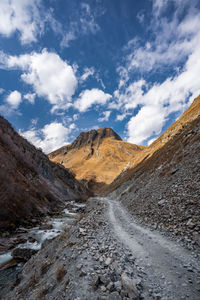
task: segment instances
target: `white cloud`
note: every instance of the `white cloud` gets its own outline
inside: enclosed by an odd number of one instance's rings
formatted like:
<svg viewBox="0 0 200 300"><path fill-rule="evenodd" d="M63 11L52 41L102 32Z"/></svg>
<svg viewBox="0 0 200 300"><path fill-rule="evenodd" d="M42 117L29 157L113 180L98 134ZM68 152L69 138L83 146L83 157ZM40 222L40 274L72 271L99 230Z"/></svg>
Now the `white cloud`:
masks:
<svg viewBox="0 0 200 300"><path fill-rule="evenodd" d="M75 31L71 29L72 30L68 32L64 34L64 35L60 44L61 47L66 47L66 48L70 47L70 41L71 43L74 39L75 41L77 37Z"/></svg>
<svg viewBox="0 0 200 300"><path fill-rule="evenodd" d="M82 16L80 18L81 28L82 32L86 34L91 32L91 33L95 34L100 28L98 24L96 23L95 18L95 14L92 12L90 7L89 4L85 3L83 3L81 4L82 10Z"/></svg>
<svg viewBox="0 0 200 300"><path fill-rule="evenodd" d="M131 142L135 144L140 144L150 137L153 134L158 134L160 133L165 121L165 114L162 109L158 106L145 106L140 109L140 110L138 114L134 117L132 117L128 123L128 130L129 136L128 141Z"/></svg>
<svg viewBox="0 0 200 300"><path fill-rule="evenodd" d="M78 119L79 115L78 114L74 114L73 116L73 120L76 121Z"/></svg>
<svg viewBox="0 0 200 300"><path fill-rule="evenodd" d="M85 81L85 79L86 81L88 77L93 75L95 73L95 69L92 67L90 68L86 67L85 69L84 67L84 72L80 79L81 82Z"/></svg>
<svg viewBox="0 0 200 300"><path fill-rule="evenodd" d="M128 140L137 143L137 142L141 143L154 134L159 134L161 131L165 121L171 113L185 110L192 100L199 95L200 91L199 81L200 59L199 50L197 49L194 53L190 55L182 73L173 78L167 78L162 84L155 84L145 93L141 90L137 93L130 96L130 107L141 105L143 105L136 116L131 118L128 124Z"/></svg>
<svg viewBox="0 0 200 300"><path fill-rule="evenodd" d="M99 118L98 119L99 123L100 122L108 121L111 113L111 111L107 111L103 112L103 117Z"/></svg>
<svg viewBox="0 0 200 300"><path fill-rule="evenodd" d="M124 114L118 114L116 117L116 121L121 121L125 119L127 115L127 113L122 113Z"/></svg>
<svg viewBox="0 0 200 300"><path fill-rule="evenodd" d="M127 124L127 131L128 141L135 143L145 143L154 136L160 134L164 125L172 113L182 113L192 101L200 92L199 80L200 60L199 50L200 46L200 32L195 29L200 27L200 10L195 8L196 1L185 1L183 6L183 3L177 0L162 2L164 1L156 0L153 4L153 16L151 25L152 35L149 41L145 41L144 46L141 46L141 42L137 39L129 42L125 50L129 51L126 67L118 67L119 79L118 89L114 93L114 102L111 104L114 109L120 109L122 113L117 116L117 120L121 120L131 112L132 116ZM171 15L170 21L166 17L166 8L174 2L175 7ZM163 67L169 68L170 72L164 72L169 76L159 82L160 78L158 72L162 73ZM158 82L151 83L147 81L149 78L149 72L158 79ZM138 81L131 81L132 74L137 72ZM175 74L173 76L168 74Z"/></svg>
<svg viewBox="0 0 200 300"><path fill-rule="evenodd" d="M130 42L128 47L130 52L127 59L127 68L130 70L136 70L138 69L143 72L148 72L154 69L161 69L161 66L169 67L169 65L176 65L186 59L199 44L199 40L200 32L195 29L200 27L200 11L195 8L196 1L185 1L184 4L179 1L162 1L158 0L153 2L153 16L151 26L150 25L151 30L149 36L149 41L143 45L143 40L136 44ZM166 8L173 3L176 7L175 12L171 14L172 18L168 19L162 15ZM187 9L187 13L183 19L182 17L183 9Z"/></svg>
<svg viewBox="0 0 200 300"><path fill-rule="evenodd" d="M101 90L95 88L91 90L84 90L79 96L74 105L76 109L77 109L81 112L84 112L88 110L92 105L97 104L101 105L105 105L108 100L112 97L110 94L105 93Z"/></svg>
<svg viewBox="0 0 200 300"><path fill-rule="evenodd" d="M68 128L64 127L63 124L55 121L49 124L46 124L43 128L38 130L34 127L29 130L25 131L20 131L20 134L33 144L38 148L41 148L45 153L49 153L69 143L68 140L69 140L69 136L73 129L75 129L75 124L71 124Z"/></svg>
<svg viewBox="0 0 200 300"><path fill-rule="evenodd" d="M91 34L96 34L100 29L100 28L96 21L96 15L95 11L91 11L90 5L86 3L81 3L80 5L80 9L74 13L75 14L71 16L72 21L68 24L67 31L64 33L62 33L63 39L62 37L61 44L60 42L61 47L70 47L70 43L74 40L75 40L80 37L79 36Z"/></svg>
<svg viewBox="0 0 200 300"><path fill-rule="evenodd" d="M11 107L13 109L17 109L20 104L22 100L21 93L16 90L12 92L7 96L6 101Z"/></svg>
<svg viewBox="0 0 200 300"><path fill-rule="evenodd" d="M147 144L148 144L148 146L152 144L156 139L157 137L150 139Z"/></svg>
<svg viewBox="0 0 200 300"><path fill-rule="evenodd" d="M4 91L4 89L2 88L0 88L0 93L1 95Z"/></svg>
<svg viewBox="0 0 200 300"><path fill-rule="evenodd" d="M24 95L24 99L28 100L31 104L34 104L35 103L35 99L36 95L35 93L28 93Z"/></svg>
<svg viewBox="0 0 200 300"><path fill-rule="evenodd" d="M75 91L77 86L77 80L73 68L66 62L61 59L57 54L53 52L49 52L45 49L40 53L25 54L18 56L12 56L4 57L4 64L9 68L21 68L24 72L21 76L22 80L28 84L32 86L35 92L38 96L46 98L48 101L58 109L61 107L68 108L71 100L71 98Z"/></svg>
<svg viewBox="0 0 200 300"><path fill-rule="evenodd" d="M41 1L32 0L26 1L28 0L0 0L0 34L4 35L8 37L12 35L16 30L20 35L20 39L23 44L36 41L38 35L43 32L44 22L44 17L42 18L40 14L41 12Z"/></svg>

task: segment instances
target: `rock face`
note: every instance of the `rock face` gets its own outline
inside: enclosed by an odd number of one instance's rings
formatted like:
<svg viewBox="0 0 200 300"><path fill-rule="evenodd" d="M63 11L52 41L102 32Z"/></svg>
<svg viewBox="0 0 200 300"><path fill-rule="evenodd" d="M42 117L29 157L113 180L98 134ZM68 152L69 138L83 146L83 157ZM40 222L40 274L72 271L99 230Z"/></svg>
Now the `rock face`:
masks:
<svg viewBox="0 0 200 300"><path fill-rule="evenodd" d="M119 199L128 210L140 220L156 229L166 230L180 239L190 243L200 244L200 219L199 215L200 205L200 97L198 97L190 108L183 115L177 122L178 130L174 123L169 131L174 132L171 136L165 133L156 141L154 145L158 145L162 139L166 138L166 142L151 155L145 159L134 168L121 176L110 187L110 189L116 189L109 195L114 199ZM188 116L191 112L191 122Z"/></svg>
<svg viewBox="0 0 200 300"><path fill-rule="evenodd" d="M88 198L88 191L82 184L75 179L71 171L50 161L46 155L42 151L37 149L18 134L4 118L0 116L0 208L0 231L13 229L20 224L25 224L34 223L45 214L58 210L63 204L67 200Z"/></svg>
<svg viewBox="0 0 200 300"><path fill-rule="evenodd" d="M90 189L97 193L101 189L112 182L116 176L118 176L122 171L128 167L135 156L145 148L144 146L138 146L123 142L119 136L110 128L103 128L96 130L92 130L88 132L82 132L73 143L57 150L49 154L49 158L53 161L61 164L65 167L72 169L76 176L76 178L84 181Z"/></svg>

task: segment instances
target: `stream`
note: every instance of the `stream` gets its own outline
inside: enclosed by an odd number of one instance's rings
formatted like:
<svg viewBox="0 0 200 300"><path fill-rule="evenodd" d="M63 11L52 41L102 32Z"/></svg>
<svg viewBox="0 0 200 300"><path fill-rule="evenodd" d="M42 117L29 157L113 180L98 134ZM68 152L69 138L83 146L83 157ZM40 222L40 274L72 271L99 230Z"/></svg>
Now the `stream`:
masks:
<svg viewBox="0 0 200 300"><path fill-rule="evenodd" d="M84 208L85 204L81 203L77 203L73 201L67 202L66 206L60 214L44 220L44 222L38 226L31 228L32 229L21 228L22 233L21 235L23 242L20 243L20 238L18 243L13 248L6 252L0 254L0 298L1 296L1 288L2 290L8 281L12 281L23 265L24 263L20 261L17 265L15 261L12 267L12 263L13 259L12 255L12 251L17 248L26 249L40 250L45 241L51 240L65 231L72 225L77 218L79 218L80 214L79 212L81 208ZM3 267L7 265L9 267Z"/></svg>

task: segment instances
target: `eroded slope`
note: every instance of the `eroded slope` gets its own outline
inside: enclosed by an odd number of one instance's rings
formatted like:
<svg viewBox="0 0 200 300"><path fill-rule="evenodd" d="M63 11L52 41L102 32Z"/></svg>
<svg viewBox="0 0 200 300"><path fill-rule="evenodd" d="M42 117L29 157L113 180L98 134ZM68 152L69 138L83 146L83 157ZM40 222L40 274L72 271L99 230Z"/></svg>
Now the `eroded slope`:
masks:
<svg viewBox="0 0 200 300"><path fill-rule="evenodd" d="M114 199L119 199L128 209L132 214L136 216L145 223L159 229L167 230L180 239L200 245L200 218L199 214L200 208L200 115L192 121L186 123L162 147L156 151L149 157L145 159L132 170L132 177L128 173L129 180L125 181L123 177L119 178L124 181L122 184L109 195ZM115 184L119 185L119 180L111 186L113 189Z"/></svg>
<svg viewBox="0 0 200 300"><path fill-rule="evenodd" d="M88 195L88 190L75 179L73 174L68 170L50 161L47 156L37 149L18 134L4 118L0 116L0 203L0 230L14 229L18 224L27 224L47 213L51 213L63 205L64 201L71 199L82 199Z"/></svg>

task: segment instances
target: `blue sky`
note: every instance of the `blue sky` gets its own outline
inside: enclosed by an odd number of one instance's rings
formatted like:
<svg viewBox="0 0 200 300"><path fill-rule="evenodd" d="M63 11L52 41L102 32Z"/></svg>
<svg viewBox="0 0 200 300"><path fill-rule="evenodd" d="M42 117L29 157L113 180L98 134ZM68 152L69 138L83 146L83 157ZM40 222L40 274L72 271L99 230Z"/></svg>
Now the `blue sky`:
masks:
<svg viewBox="0 0 200 300"><path fill-rule="evenodd" d="M149 144L177 119L200 93L200 0L139 0L82 0L0 0L0 113L11 122L15 129L35 145L41 148L47 153L73 141L80 132L89 130L93 128L112 127L124 140L137 144Z"/></svg>

